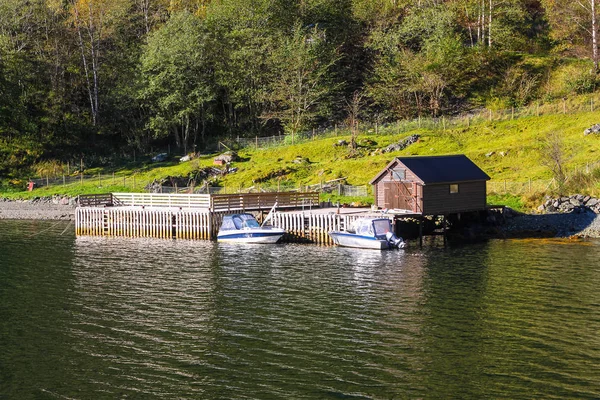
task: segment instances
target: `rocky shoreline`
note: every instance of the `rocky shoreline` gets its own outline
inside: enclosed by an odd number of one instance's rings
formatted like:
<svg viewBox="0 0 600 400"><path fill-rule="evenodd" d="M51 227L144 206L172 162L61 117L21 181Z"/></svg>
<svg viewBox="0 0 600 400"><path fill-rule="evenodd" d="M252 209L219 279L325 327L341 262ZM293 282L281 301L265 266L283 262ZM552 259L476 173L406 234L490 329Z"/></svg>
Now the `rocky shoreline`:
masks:
<svg viewBox="0 0 600 400"><path fill-rule="evenodd" d="M567 238L571 237L592 238L600 238L600 216L593 212L584 210L576 212L560 213L532 214L518 214L505 219L504 223L500 224L497 228L500 237L512 238L519 237L523 238L528 237L552 237Z"/></svg>

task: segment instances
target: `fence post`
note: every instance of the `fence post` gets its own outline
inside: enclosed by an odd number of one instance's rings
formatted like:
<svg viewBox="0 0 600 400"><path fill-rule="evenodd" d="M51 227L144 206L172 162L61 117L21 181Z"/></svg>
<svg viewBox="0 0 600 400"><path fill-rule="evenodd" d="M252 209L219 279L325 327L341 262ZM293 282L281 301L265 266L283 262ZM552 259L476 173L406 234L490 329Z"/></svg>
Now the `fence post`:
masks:
<svg viewBox="0 0 600 400"><path fill-rule="evenodd" d="M64 174L62 175L63 181L63 185L64 187L66 183L65 180L65 175Z"/></svg>
<svg viewBox="0 0 600 400"><path fill-rule="evenodd" d="M258 136L255 136L255 148L258 149Z"/></svg>
<svg viewBox="0 0 600 400"><path fill-rule="evenodd" d="M46 177L46 186L49 186L49 178L47 174Z"/></svg>
<svg viewBox="0 0 600 400"><path fill-rule="evenodd" d="M80 174L80 185L83 185L83 171L81 171Z"/></svg>

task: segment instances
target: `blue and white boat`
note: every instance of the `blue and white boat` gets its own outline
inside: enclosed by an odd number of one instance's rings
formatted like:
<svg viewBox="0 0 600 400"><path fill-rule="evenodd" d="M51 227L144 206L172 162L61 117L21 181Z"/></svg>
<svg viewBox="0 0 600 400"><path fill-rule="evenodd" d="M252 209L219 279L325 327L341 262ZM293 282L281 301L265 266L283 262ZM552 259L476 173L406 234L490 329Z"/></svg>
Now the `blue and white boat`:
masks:
<svg viewBox="0 0 600 400"><path fill-rule="evenodd" d="M277 242L285 233L284 229L268 226L261 226L252 214L246 213L227 215L223 217L223 221L217 236L217 242L224 242L251 243L264 243L268 244Z"/></svg>
<svg viewBox="0 0 600 400"><path fill-rule="evenodd" d="M361 218L354 221L351 227L346 231L331 231L329 234L336 245L347 247L375 249L385 249L404 248L405 244L404 240L395 236L392 229L391 221L386 218Z"/></svg>

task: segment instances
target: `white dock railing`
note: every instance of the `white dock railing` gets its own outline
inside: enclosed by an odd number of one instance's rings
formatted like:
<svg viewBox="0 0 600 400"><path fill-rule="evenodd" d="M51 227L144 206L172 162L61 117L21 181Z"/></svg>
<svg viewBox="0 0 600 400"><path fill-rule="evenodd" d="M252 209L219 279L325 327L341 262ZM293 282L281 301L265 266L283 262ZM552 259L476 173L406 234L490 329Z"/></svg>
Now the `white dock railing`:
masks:
<svg viewBox="0 0 600 400"><path fill-rule="evenodd" d="M138 193L113 193L114 205L125 206L167 207L186 208L210 209L211 205L211 196L207 194L172 194Z"/></svg>

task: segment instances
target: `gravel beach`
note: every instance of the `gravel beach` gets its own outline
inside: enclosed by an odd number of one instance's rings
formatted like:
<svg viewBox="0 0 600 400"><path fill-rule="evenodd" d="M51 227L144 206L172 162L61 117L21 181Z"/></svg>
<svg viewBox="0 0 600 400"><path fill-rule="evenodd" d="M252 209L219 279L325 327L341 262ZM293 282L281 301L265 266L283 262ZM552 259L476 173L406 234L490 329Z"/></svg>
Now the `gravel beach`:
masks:
<svg viewBox="0 0 600 400"><path fill-rule="evenodd" d="M19 200L15 201L0 199L0 219L13 219L22 220L26 219L49 220L74 220L75 216L75 201L67 198L53 198L51 199Z"/></svg>
<svg viewBox="0 0 600 400"><path fill-rule="evenodd" d="M600 215L594 213L590 211L580 212L540 214L523 214L507 218L506 223L500 227L500 231L507 237L531 237L542 236L569 237L576 236L592 238L600 238Z"/></svg>

